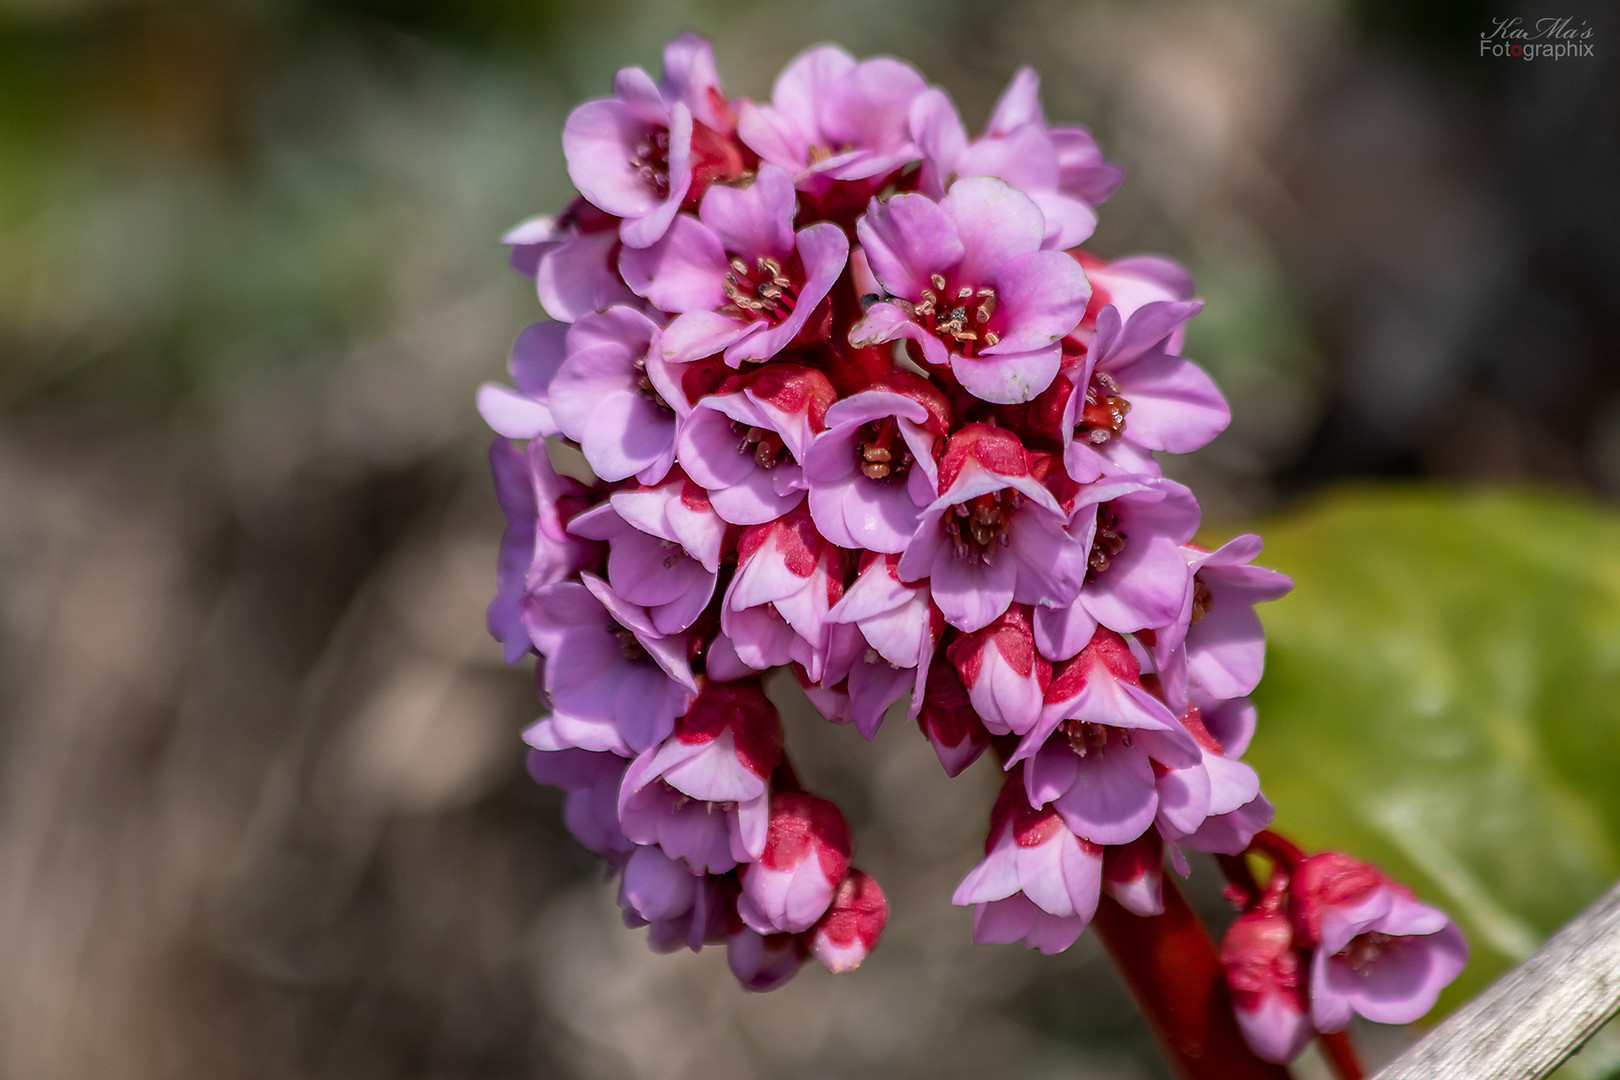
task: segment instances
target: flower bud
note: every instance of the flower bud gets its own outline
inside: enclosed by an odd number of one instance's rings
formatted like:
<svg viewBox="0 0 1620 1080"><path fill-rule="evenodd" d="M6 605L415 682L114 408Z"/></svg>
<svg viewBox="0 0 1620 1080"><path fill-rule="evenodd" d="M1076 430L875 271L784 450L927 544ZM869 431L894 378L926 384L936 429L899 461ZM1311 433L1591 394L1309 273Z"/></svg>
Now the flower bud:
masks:
<svg viewBox="0 0 1620 1080"><path fill-rule="evenodd" d="M783 793L772 796L767 839L760 859L741 868L742 892L737 909L745 924L759 933L799 933L811 928L827 909L848 869L852 846L848 826L838 808L829 801L801 793Z"/></svg>
<svg viewBox="0 0 1620 1080"><path fill-rule="evenodd" d="M1238 1025L1251 1049L1262 1059L1282 1065L1301 1053L1313 1033L1304 992L1304 963L1288 919L1279 912L1262 909L1243 913L1229 928L1221 946L1221 960L1232 995Z"/></svg>
<svg viewBox="0 0 1620 1080"><path fill-rule="evenodd" d="M830 907L809 934L809 951L833 973L837 974L856 969L877 945L888 917L888 904L878 883L862 871L852 869L841 883Z"/></svg>

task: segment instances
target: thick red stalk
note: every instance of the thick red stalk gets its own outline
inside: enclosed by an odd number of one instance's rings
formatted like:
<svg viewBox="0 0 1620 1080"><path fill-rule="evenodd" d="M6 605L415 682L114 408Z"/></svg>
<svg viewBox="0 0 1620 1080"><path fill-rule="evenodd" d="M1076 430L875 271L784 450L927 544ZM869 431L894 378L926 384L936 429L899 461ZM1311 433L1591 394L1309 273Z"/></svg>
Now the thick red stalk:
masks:
<svg viewBox="0 0 1620 1080"><path fill-rule="evenodd" d="M1133 914L1104 894L1092 925L1152 1026L1178 1074L1186 1080L1289 1080L1286 1068L1261 1061L1249 1049L1238 1029L1214 942L1168 875L1163 882L1163 914L1146 918Z"/></svg>
<svg viewBox="0 0 1620 1080"><path fill-rule="evenodd" d="M1318 1037L1322 1049L1340 1080L1363 1080L1364 1075L1359 1058L1347 1031L1332 1033L1320 1033Z"/></svg>

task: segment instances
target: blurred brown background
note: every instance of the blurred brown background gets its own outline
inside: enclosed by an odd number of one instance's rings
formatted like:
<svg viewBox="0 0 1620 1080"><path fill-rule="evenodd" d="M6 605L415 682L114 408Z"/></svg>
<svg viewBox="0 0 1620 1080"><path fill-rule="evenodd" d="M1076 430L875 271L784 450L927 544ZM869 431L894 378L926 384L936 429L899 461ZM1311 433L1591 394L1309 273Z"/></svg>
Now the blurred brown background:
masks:
<svg viewBox="0 0 1620 1080"><path fill-rule="evenodd" d="M1232 398L1232 430L1176 470L1222 523L1278 510L1325 484L1366 476L1533 479L1610 496L1620 493L1620 22L1613 4L1267 0L1209 3L917 2L374 0L8 0L0 8L0 1069L5 1080L458 1077L1163 1077L1151 1040L1090 937L1061 959L971 946L950 889L974 860L995 780L986 766L948 784L917 734L892 723L869 749L853 733L797 719L789 733L811 786L840 800L857 826L858 861L884 883L895 909L884 946L860 973L836 980L816 968L764 998L736 991L720 950L658 958L618 922L610 888L559 825L557 796L527 782L517 735L536 711L527 671L505 669L482 627L499 528L471 398L539 307L497 245L504 227L565 201L560 125L574 102L604 93L618 65L656 66L662 41L688 27L712 36L729 92L766 97L774 70L819 39L907 58L950 90L974 126L1018 64L1040 68L1049 116L1089 124L1128 175L1092 246L1104 256L1158 250L1189 264L1208 303L1188 342ZM1479 34L1510 13L1592 23L1596 57L1528 62L1478 57ZM1207 867L1193 890L1219 908ZM1375 1057L1402 1036L1374 1032Z"/></svg>

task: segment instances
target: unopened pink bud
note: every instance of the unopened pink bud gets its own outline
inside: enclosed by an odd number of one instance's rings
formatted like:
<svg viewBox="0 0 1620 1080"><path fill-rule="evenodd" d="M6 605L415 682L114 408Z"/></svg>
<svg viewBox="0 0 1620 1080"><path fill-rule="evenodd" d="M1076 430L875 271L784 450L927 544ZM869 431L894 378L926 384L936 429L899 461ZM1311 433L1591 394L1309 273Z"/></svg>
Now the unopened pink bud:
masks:
<svg viewBox="0 0 1620 1080"><path fill-rule="evenodd" d="M785 793L772 796L766 844L760 859L741 868L742 892L737 909L744 922L759 933L800 933L811 928L826 911L848 869L852 846L848 826L838 808L828 801L804 793Z"/></svg>
<svg viewBox="0 0 1620 1080"><path fill-rule="evenodd" d="M833 973L837 974L856 969L877 945L888 918L888 904L878 883L862 871L852 869L841 883L830 907L810 933L809 951Z"/></svg>

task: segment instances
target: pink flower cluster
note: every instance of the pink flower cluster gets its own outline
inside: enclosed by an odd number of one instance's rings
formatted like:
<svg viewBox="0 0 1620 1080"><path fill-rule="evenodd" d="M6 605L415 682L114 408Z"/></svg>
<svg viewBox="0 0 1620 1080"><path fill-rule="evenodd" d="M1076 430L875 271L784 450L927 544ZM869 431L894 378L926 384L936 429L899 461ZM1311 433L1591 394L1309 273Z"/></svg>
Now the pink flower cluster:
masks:
<svg viewBox="0 0 1620 1080"><path fill-rule="evenodd" d="M780 73L768 104L726 97L708 44L689 34L668 45L661 81L633 68L568 118L562 142L579 198L561 214L520 225L506 240L551 320L526 329L511 355L512 386L482 389L498 492L509 522L488 623L512 662L534 650L549 714L528 734L535 777L566 789L569 828L618 870L626 919L650 926L654 947L725 941L738 978L755 990L781 983L809 952L837 971L857 965L876 941L888 911L876 883L850 866L850 832L837 808L800 790L760 674L790 667L818 712L870 738L901 702L953 777L993 744L1008 771L979 862L954 895L973 910L973 938L1061 951L1077 939L1105 893L1141 915L1158 912L1164 851L1185 871L1184 850L1239 854L1273 815L1243 755L1265 648L1254 605L1287 592L1287 578L1252 565L1261 541L1244 535L1212 551L1193 543L1201 512L1190 490L1162 474L1155 453L1195 451L1226 427L1229 408L1207 374L1181 354L1185 323L1201 309L1186 271L1159 257L1104 260L1081 250L1121 175L1083 129L1048 124L1030 70L1015 76L979 136L970 135L947 96L905 63L814 47ZM546 440L577 446L596 478L590 487L553 471Z"/></svg>
<svg viewBox="0 0 1620 1080"><path fill-rule="evenodd" d="M1430 1011L1443 988L1456 978L1468 961L1468 947L1459 929L1441 912L1416 900L1409 889L1392 881L1375 868L1337 852L1308 856L1274 834L1262 834L1256 847L1274 860L1274 870L1264 889L1251 889L1243 912L1229 928L1220 951L1241 1029L1250 1046L1263 1059L1284 1064L1298 1055L1315 1032L1343 1032L1354 1014L1382 1023L1409 1023Z"/></svg>

